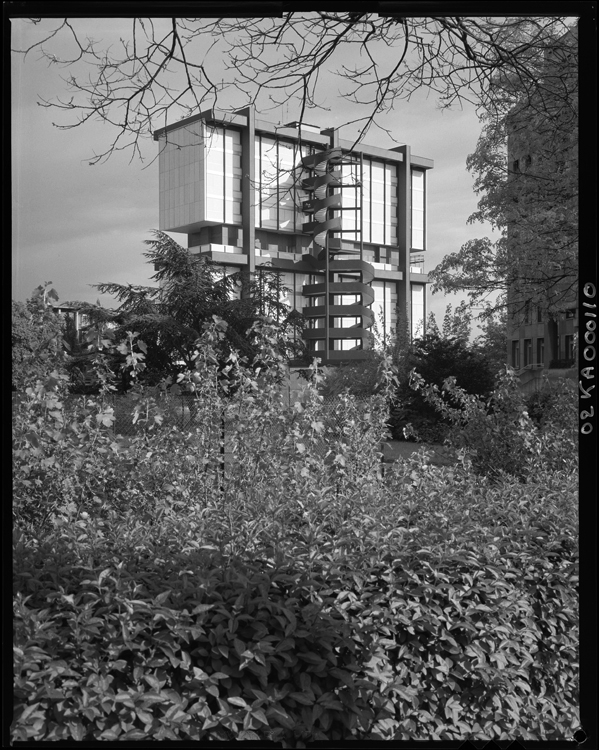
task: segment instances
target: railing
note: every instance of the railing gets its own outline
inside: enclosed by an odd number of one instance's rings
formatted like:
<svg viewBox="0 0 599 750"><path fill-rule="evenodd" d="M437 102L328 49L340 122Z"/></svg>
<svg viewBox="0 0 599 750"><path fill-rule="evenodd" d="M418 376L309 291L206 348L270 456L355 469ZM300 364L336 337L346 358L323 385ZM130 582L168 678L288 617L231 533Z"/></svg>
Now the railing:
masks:
<svg viewBox="0 0 599 750"><path fill-rule="evenodd" d="M342 249L341 239L330 234L350 231L355 235L358 229L344 230L341 216L333 216L331 211L344 211L341 190L361 188L360 182L343 184L341 170L335 167L345 164L357 164L356 159L343 154L339 147L302 158L303 166L315 173L302 181L302 187L312 195L302 205L302 210L313 217L312 221L303 224L302 230L313 237L314 244L322 249L317 258L309 258L315 270L324 272L324 283L304 285L302 294L306 297L315 299L315 305L303 309L304 314L310 319L324 319L324 325L307 329L304 335L307 340L314 341L314 351L322 352L323 362L365 358L371 335L367 329L372 327L374 321L372 313L368 308L374 301L374 295L369 283L374 277L374 267L361 259L361 250ZM359 295L359 301L344 305L331 305L331 295ZM352 338L360 342L360 348L348 350L334 348L330 341L342 342ZM360 325L349 327L331 325L331 317L360 319ZM355 278L335 281L331 277L335 274L350 274ZM332 188L339 192L332 193Z"/></svg>

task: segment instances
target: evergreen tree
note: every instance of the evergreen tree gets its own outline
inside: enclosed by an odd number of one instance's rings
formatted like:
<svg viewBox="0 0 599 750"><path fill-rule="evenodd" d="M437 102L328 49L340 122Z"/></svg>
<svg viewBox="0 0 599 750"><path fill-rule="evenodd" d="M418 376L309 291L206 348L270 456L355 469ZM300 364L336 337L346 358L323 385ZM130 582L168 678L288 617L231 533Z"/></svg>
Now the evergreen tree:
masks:
<svg viewBox="0 0 599 750"><path fill-rule="evenodd" d="M84 312L97 323L112 324L117 339L129 331L137 332L147 348L145 362L144 379L155 382L167 376L174 376L183 369L191 369L195 360L196 344L206 322L217 316L227 323L221 350L224 359L232 349L239 351L251 364L258 365L251 327L259 320L269 320L278 324L279 350L290 358L302 356L303 352L301 333L303 318L281 302L282 288L279 274L273 269L260 269L252 280L239 273L228 275L222 266L203 256L191 254L163 232L155 231L153 239L145 241L149 248L144 254L154 269L154 286L140 286L106 283L95 285L98 290L116 297L120 305L112 312L89 305Z"/></svg>

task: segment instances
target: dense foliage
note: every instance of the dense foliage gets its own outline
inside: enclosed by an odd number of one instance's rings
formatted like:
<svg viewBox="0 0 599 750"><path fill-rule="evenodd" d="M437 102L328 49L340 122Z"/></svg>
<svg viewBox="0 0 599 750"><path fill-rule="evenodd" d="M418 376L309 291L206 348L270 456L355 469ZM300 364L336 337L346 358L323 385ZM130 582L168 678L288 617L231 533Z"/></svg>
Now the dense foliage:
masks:
<svg viewBox="0 0 599 750"><path fill-rule="evenodd" d="M366 398L380 391L380 373L391 366L395 373L393 379L394 387L391 391L389 428L394 439L403 440L407 438L436 443L443 442L451 422L429 403L422 393L412 387L410 373L415 369L427 383L440 387L447 378L454 377L459 385L469 394L486 397L492 392L496 375L503 365L507 348L505 317L490 316L483 322L483 332L474 342L470 342L472 314L465 302L453 309L451 304L447 305L441 328L432 313L428 316L425 333L412 341L399 321L393 340L370 350L368 359L352 362L328 369L320 391L328 398L347 392L359 398Z"/></svg>
<svg viewBox="0 0 599 750"><path fill-rule="evenodd" d="M217 319L204 326L192 371L181 375L179 387L195 387L198 426L184 431L175 426L177 403L169 387L131 390L137 434L127 439L114 431L114 411L99 399L67 399L66 378L58 373L30 388L14 413L14 538L15 710L12 731L14 740L275 740L287 747L303 747L307 741L357 739L557 739L571 736L578 724L576 455L562 427L549 430L556 459L547 463L542 429L532 426L539 448L524 455L528 472L523 482L508 474L472 476L476 450L466 445L453 468L431 467L426 452L383 468L379 444L386 434L387 400L394 373L382 366L380 394L362 402L347 394L326 409L318 392L320 374L315 366L301 403L286 408L278 379L284 368L275 330L264 323L254 327L266 367L259 375L233 351L227 361L240 386L226 399L220 386L219 345L226 335L227 323ZM133 370L144 360L137 338L128 343ZM508 381L496 398L507 405L516 395Z"/></svg>
<svg viewBox="0 0 599 750"><path fill-rule="evenodd" d="M199 254L191 254L163 232L153 231L154 239L144 241L149 249L143 254L153 269L154 286L136 286L128 284L103 283L95 285L100 292L113 295L120 304L114 312L89 305L84 310L95 326L90 329L89 347L77 364L83 365L101 352L113 359L109 366L116 372L124 361L120 352L103 344L102 340L110 331L113 338L120 339L129 331L137 331L145 343L145 368L141 379L153 386L168 376L175 378L180 372L193 366L195 345L204 324L215 315L227 322L226 336L218 343L220 359L223 363L233 349L240 352L256 366L260 365L252 328L255 322L265 316L277 323L279 349L290 358L303 355L302 318L281 301L282 289L279 273L268 267L259 268L253 281L240 272L226 274L221 265Z"/></svg>
<svg viewBox="0 0 599 750"><path fill-rule="evenodd" d="M64 359L63 345L64 323L52 307L51 300L59 300L56 291L50 287L51 281L35 289L32 295L25 303L12 300L12 329L11 333L12 355L12 390L18 390L37 378L45 376L58 366L62 366Z"/></svg>
<svg viewBox="0 0 599 750"><path fill-rule="evenodd" d="M468 221L489 223L495 231L495 236L469 240L458 252L446 254L441 262L430 274L434 291L467 292L473 304L489 299L497 308L507 304L517 326L522 323L529 303L542 311L545 319L557 316L575 305L578 285L578 114L579 106L577 29L573 28L559 39L548 43L543 55L538 58L538 90L532 92L519 77L508 78L492 109L481 114L482 130L475 152L468 157L467 166L474 175L474 189L480 197L478 209Z"/></svg>
<svg viewBox="0 0 599 750"><path fill-rule="evenodd" d="M482 331L474 340L473 344L476 350L481 353L485 357L492 372L495 374L504 368L507 364L508 339L507 338L507 315L505 310L497 311L493 313L488 309L483 312L484 316L479 325Z"/></svg>

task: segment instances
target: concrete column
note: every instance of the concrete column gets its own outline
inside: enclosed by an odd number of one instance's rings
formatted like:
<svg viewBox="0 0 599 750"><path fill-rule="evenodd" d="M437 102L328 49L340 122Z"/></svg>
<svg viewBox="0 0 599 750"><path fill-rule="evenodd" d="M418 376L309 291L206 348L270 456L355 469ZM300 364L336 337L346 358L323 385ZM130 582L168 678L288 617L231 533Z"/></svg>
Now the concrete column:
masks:
<svg viewBox="0 0 599 750"><path fill-rule="evenodd" d="M404 145L393 150L403 154L403 161L398 164L398 226L397 230L399 251L399 265L404 277L398 284L398 306L405 314L410 337L412 330L411 292L410 285L410 259L411 237L411 151L410 146Z"/></svg>
<svg viewBox="0 0 599 750"><path fill-rule="evenodd" d="M253 107L248 107L239 111L238 114L244 115L247 119L247 126L241 132L242 155L241 159L242 175L242 207L243 253L249 258L245 269L250 279L253 279L255 268L255 222L257 199L255 165L255 111Z"/></svg>

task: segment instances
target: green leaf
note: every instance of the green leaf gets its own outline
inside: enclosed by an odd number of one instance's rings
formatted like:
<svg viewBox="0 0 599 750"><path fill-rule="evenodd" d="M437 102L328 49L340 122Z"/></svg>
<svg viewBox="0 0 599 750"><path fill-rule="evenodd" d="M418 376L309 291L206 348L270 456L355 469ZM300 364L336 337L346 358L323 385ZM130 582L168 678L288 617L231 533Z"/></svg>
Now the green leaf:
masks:
<svg viewBox="0 0 599 750"><path fill-rule="evenodd" d="M262 723L268 726L269 724L268 720L265 714L262 709L258 708L252 708L251 715L256 719Z"/></svg>
<svg viewBox="0 0 599 750"><path fill-rule="evenodd" d="M214 604L200 604L195 607L194 608L191 613L192 615L199 614L206 612L214 608Z"/></svg>
<svg viewBox="0 0 599 750"><path fill-rule="evenodd" d="M227 697L227 701L231 704L238 707L243 708L249 708L248 704L247 703L243 698L235 696L231 697Z"/></svg>
<svg viewBox="0 0 599 750"><path fill-rule="evenodd" d="M237 739L240 740L260 741L262 739L257 733L253 731L248 729L244 729L238 734Z"/></svg>
<svg viewBox="0 0 599 750"><path fill-rule="evenodd" d="M306 693L298 692L290 692L289 697L294 699L300 704L308 706L313 704L315 700L314 694L310 690L310 694ZM312 696L310 699L310 695Z"/></svg>
<svg viewBox="0 0 599 750"><path fill-rule="evenodd" d="M74 722L67 722L71 736L73 737L73 739L79 742L83 741L86 733L83 724L79 721Z"/></svg>

